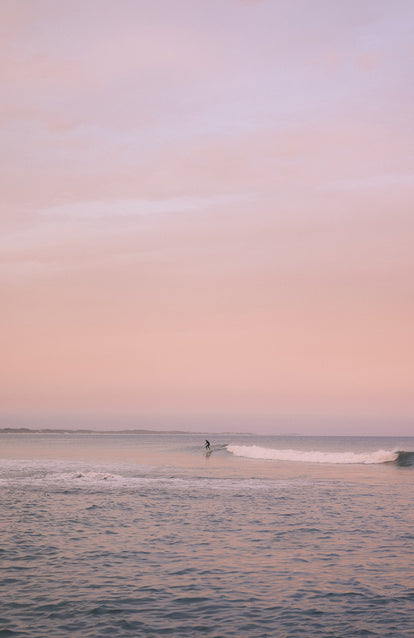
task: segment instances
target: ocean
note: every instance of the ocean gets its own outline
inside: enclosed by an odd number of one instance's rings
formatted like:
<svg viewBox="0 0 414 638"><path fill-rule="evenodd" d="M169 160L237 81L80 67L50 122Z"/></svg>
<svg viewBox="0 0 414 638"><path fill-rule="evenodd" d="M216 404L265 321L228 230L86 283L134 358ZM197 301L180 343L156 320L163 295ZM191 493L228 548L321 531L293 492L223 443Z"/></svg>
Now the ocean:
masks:
<svg viewBox="0 0 414 638"><path fill-rule="evenodd" d="M56 638L149 637L252 637L305 638L374 636L392 638L414 636L414 437L298 437L206 434L212 445L212 454L205 453L201 434L0 434L0 439L0 496L1 500L0 547L0 637Z"/></svg>

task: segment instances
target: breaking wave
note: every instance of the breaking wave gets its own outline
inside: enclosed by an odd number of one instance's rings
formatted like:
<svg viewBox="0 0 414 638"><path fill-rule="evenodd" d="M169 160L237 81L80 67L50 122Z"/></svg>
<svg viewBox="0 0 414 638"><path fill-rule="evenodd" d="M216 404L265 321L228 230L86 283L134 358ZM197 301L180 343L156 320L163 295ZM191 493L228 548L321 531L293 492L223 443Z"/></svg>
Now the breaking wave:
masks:
<svg viewBox="0 0 414 638"><path fill-rule="evenodd" d="M246 446L228 445L227 450L236 456L257 459L300 462L334 464L379 464L395 462L399 465L409 466L414 464L414 452L407 452L381 449L371 452L358 453L349 451L347 452L324 452L316 450L306 451L291 449L282 449L266 448L254 445Z"/></svg>

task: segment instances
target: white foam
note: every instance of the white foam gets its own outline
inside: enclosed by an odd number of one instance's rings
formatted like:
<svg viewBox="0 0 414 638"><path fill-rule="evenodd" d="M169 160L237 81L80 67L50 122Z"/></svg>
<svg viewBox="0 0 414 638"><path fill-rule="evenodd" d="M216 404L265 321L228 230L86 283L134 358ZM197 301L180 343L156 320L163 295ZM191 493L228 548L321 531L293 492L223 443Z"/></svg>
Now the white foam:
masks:
<svg viewBox="0 0 414 638"><path fill-rule="evenodd" d="M361 453L349 452L325 452L316 450L308 451L289 449L282 449L264 448L256 445L248 446L227 445L227 450L237 456L250 458L314 463L337 464L378 464L395 461L398 455L396 451L379 450L372 452Z"/></svg>

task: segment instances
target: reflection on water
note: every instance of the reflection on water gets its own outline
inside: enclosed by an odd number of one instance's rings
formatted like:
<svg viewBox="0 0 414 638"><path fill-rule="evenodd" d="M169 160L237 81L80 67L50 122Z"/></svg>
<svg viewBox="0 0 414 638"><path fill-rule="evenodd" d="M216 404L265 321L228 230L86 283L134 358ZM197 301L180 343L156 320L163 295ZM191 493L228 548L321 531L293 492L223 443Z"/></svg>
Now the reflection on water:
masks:
<svg viewBox="0 0 414 638"><path fill-rule="evenodd" d="M3 603L0 636L76 636L99 638L103 636L283 636L413 636L413 606L414 522L412 506L414 471L391 465L365 466L333 466L272 462L238 458L216 449L208 459L202 452L202 437L131 439L118 437L31 437L8 443L0 475L2 526L0 597ZM365 447L365 442L354 442L354 449Z"/></svg>

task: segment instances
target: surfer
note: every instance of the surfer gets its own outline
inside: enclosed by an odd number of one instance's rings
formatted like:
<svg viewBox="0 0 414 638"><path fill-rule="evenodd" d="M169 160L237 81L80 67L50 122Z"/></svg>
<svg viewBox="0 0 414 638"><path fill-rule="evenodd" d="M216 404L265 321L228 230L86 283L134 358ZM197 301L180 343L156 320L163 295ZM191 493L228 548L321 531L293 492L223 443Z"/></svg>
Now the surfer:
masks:
<svg viewBox="0 0 414 638"><path fill-rule="evenodd" d="M210 443L206 438L205 443L205 448L207 452L211 452L211 447Z"/></svg>

